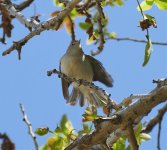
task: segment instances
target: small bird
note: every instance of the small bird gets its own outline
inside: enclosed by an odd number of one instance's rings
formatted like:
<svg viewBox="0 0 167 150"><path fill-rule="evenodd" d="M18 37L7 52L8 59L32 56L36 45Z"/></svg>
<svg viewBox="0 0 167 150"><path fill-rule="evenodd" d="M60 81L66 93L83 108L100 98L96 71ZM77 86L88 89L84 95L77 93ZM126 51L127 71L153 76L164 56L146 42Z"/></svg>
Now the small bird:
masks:
<svg viewBox="0 0 167 150"><path fill-rule="evenodd" d="M107 72L100 61L97 60L91 56L84 54L84 53L81 47L80 40L76 40L71 42L66 52L62 57L60 61L60 67L59 65L60 72L68 76L69 77L74 78L78 80L81 79L85 80L89 82L95 81L99 81L106 85L106 86L111 87L113 86L113 80L112 78ZM102 105L102 102L107 102L107 98L102 91L91 88L89 86L79 85L75 82L71 83L68 81L63 78L62 79L62 89L64 98L65 98L70 105L74 105L78 102L76 101L79 100L80 106L84 106L84 103L86 99L87 101L89 106L97 106L97 107ZM71 93L70 95L68 89L70 85L71 84L72 84L73 88Z"/></svg>

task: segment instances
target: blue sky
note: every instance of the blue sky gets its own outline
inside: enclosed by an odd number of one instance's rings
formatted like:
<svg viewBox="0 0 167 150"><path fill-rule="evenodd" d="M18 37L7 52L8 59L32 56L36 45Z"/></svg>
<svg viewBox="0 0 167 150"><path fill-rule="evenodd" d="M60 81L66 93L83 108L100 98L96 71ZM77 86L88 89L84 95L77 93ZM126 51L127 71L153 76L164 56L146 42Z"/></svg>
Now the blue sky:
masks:
<svg viewBox="0 0 167 150"><path fill-rule="evenodd" d="M54 68L58 69L60 57L65 53L71 38L63 27L59 32L53 31L46 31L32 39L23 47L22 54L22 60L18 61L16 52L13 52L9 55L5 57L0 56L0 71L1 75L0 80L0 102L1 106L0 111L0 120L1 118L0 129L1 133L6 132L16 145L17 150L32 150L34 147L32 140L28 134L27 128L25 124L22 120L22 115L19 108L19 103L23 104L29 119L32 123L33 129L43 126L49 126L51 130L54 130L61 118L62 114L67 114L73 125L76 130L81 130L82 121L82 115L85 109L78 106L73 107L66 104L62 95L60 79L56 76L47 77L47 71ZM150 92L155 86L152 82L153 79L163 78L166 77L167 71L167 47L163 46L154 46L150 61L146 67L142 67L145 44L125 41L119 42L110 40L106 42L104 50L100 55L95 57L102 62L107 70L114 78L114 88L107 88L103 85L98 83L97 84L105 89L109 93L111 93L113 99L119 102L124 98L132 94L144 94ZM105 9L110 19L108 27L110 31L118 33L118 37L131 37L140 39L144 39L146 33L141 31L138 25L139 20L142 18L140 13L136 11L137 1L126 1L124 7L109 7ZM167 15L166 11L159 11L157 7L153 7L148 13L156 18L158 27L157 29L149 28L151 40L154 41L167 42ZM52 1L44 1L36 0L34 5L24 11L24 14L29 17L34 15L34 8L36 8L36 12L42 15L41 20L47 20L50 16L50 12L57 10ZM12 39L7 39L8 44L4 47L1 43L1 52L6 49L12 44L12 40L18 40L25 36L28 32L23 25L14 19L13 23L15 27L12 33ZM81 39L82 46L85 53L90 54L91 50L96 49L96 46L92 45L86 45L86 34L81 31L76 24L76 35L78 39ZM152 140L148 142L143 142L141 146L141 150L152 149L156 149L157 131L157 126L151 134ZM167 122L167 117L165 116L163 121L161 139L162 150L167 149L167 145L165 139L167 138L165 126ZM156 114L157 110L160 106L152 110L151 114L144 118L144 121L147 121ZM48 136L43 137L37 137L39 145L44 145ZM78 22L83 20L84 18L78 17L76 21Z"/></svg>

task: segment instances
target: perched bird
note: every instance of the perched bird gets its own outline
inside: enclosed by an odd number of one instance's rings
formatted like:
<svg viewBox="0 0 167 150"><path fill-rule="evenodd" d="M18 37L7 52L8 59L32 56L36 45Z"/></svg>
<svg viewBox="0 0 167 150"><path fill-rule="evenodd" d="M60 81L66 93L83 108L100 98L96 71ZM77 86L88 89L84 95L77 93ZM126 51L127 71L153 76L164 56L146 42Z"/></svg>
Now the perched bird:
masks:
<svg viewBox="0 0 167 150"><path fill-rule="evenodd" d="M113 80L112 78L107 72L100 61L97 60L91 56L84 54L81 47L80 40L78 42L77 40L71 42L66 52L62 57L60 61L60 64L59 68L61 73L63 73L69 77L77 79L83 79L89 82L95 81L99 81L106 85L106 86L111 87L113 86ZM64 98L66 99L68 104L75 105L78 99L80 103L80 107L84 105L84 101L87 100L88 104L88 105L95 106L100 106L103 102L107 102L107 98L102 91L98 90L96 90L87 86L81 85L83 84L79 85L77 83L73 82L72 84L73 88L71 93L70 95L68 89L71 83L63 78L62 79L62 89Z"/></svg>

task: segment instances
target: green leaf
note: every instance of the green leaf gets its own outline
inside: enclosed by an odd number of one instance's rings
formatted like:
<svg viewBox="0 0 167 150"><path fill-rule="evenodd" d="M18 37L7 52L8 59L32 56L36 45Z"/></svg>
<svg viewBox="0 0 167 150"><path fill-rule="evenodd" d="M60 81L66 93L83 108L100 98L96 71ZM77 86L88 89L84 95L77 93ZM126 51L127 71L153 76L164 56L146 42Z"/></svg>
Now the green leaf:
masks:
<svg viewBox="0 0 167 150"><path fill-rule="evenodd" d="M156 20L153 16L146 14L143 16L147 19L149 19L150 24L155 28L157 28Z"/></svg>
<svg viewBox="0 0 167 150"><path fill-rule="evenodd" d="M53 132L55 136L58 136L62 134L62 129L59 127L58 127L53 131L55 132Z"/></svg>
<svg viewBox="0 0 167 150"><path fill-rule="evenodd" d="M75 7L70 13L70 15L72 18L73 20L78 14L78 13Z"/></svg>
<svg viewBox="0 0 167 150"><path fill-rule="evenodd" d="M135 136L138 137L139 136L141 131L143 127L142 123L141 122L136 126L135 131Z"/></svg>
<svg viewBox="0 0 167 150"><path fill-rule="evenodd" d="M145 57L144 58L143 67L147 64L150 58L151 54L152 44L150 39L149 38L145 48Z"/></svg>
<svg viewBox="0 0 167 150"><path fill-rule="evenodd" d="M77 137L77 135L72 133L68 135L68 139L72 141L74 141Z"/></svg>
<svg viewBox="0 0 167 150"><path fill-rule="evenodd" d="M110 32L109 34L108 32L108 37L111 38L111 39L116 37L118 35L114 32Z"/></svg>
<svg viewBox="0 0 167 150"><path fill-rule="evenodd" d="M137 141L138 144L140 145L142 141L146 140L150 140L151 138L151 136L150 135L145 133L141 133L141 132L143 128L143 126L141 122L136 126L135 130L135 134Z"/></svg>
<svg viewBox="0 0 167 150"><path fill-rule="evenodd" d="M155 3L160 10L167 10L167 0L155 0Z"/></svg>
<svg viewBox="0 0 167 150"><path fill-rule="evenodd" d="M81 125L83 125L83 129L78 132L79 135L86 134L86 133L90 133L92 130L92 124L89 128L88 124L84 123Z"/></svg>
<svg viewBox="0 0 167 150"><path fill-rule="evenodd" d="M94 39L94 35L92 35L89 39L88 37L86 44L88 45L92 44L95 40Z"/></svg>
<svg viewBox="0 0 167 150"><path fill-rule="evenodd" d="M81 116L83 116L83 122L90 121L94 121L94 120L99 118L100 116L97 115L97 108L93 106L91 107L92 108L88 107L85 109L85 113Z"/></svg>
<svg viewBox="0 0 167 150"><path fill-rule="evenodd" d="M105 27L108 23L108 16L106 14L104 19L103 17L101 21L102 22L102 26Z"/></svg>
<svg viewBox="0 0 167 150"><path fill-rule="evenodd" d="M59 0L53 0L54 5L59 7L64 8L64 4L59 2Z"/></svg>
<svg viewBox="0 0 167 150"><path fill-rule="evenodd" d="M39 148L41 149L38 150L48 150L48 146L46 145L45 145Z"/></svg>
<svg viewBox="0 0 167 150"><path fill-rule="evenodd" d="M143 11L145 11L151 9L154 2L154 0L144 0L144 1L140 3L140 5ZM140 11L139 5L137 8L138 11Z"/></svg>
<svg viewBox="0 0 167 150"><path fill-rule="evenodd" d="M116 141L117 142L113 144L113 146L114 150L125 150L126 148L126 143L125 145L126 139L125 137L122 137L120 138Z"/></svg>
<svg viewBox="0 0 167 150"><path fill-rule="evenodd" d="M99 35L99 33L98 28L97 30L96 28L93 32L93 34L97 39Z"/></svg>
<svg viewBox="0 0 167 150"><path fill-rule="evenodd" d="M59 127L56 128L53 133L55 135L52 137L48 138L47 142L46 143L41 149L42 150L64 150L70 143L70 141L75 139L77 135L72 131L74 130L71 123L67 117L66 115L63 115L61 119ZM40 133L41 133L41 128L39 129ZM49 132L49 129L48 130ZM42 133L43 135L43 132Z"/></svg>
<svg viewBox="0 0 167 150"><path fill-rule="evenodd" d="M67 135L70 134L70 133L73 129L73 127L71 123L68 119L66 115L63 115L63 116L60 122L60 127L62 130L63 134Z"/></svg>
<svg viewBox="0 0 167 150"><path fill-rule="evenodd" d="M102 7L106 6L107 2L106 1L102 1L101 4Z"/></svg>
<svg viewBox="0 0 167 150"><path fill-rule="evenodd" d="M90 23L86 22L82 22L80 23L79 24L80 28L87 31L89 28L90 30L90 27L94 26Z"/></svg>
<svg viewBox="0 0 167 150"><path fill-rule="evenodd" d="M136 126L135 130L135 134L136 138L138 144L141 144L142 140L141 136L140 138L141 131L143 127L142 123L141 122Z"/></svg>
<svg viewBox="0 0 167 150"><path fill-rule="evenodd" d="M35 131L35 133L41 136L42 136L46 135L49 131L49 128L48 127L45 127L41 128L37 128Z"/></svg>
<svg viewBox="0 0 167 150"><path fill-rule="evenodd" d="M57 6L59 4L58 0L53 0L54 5Z"/></svg>
<svg viewBox="0 0 167 150"><path fill-rule="evenodd" d="M94 120L99 118L99 116L95 115L92 114L92 115L83 114L82 116L85 118L85 121L94 121Z"/></svg>
<svg viewBox="0 0 167 150"><path fill-rule="evenodd" d="M117 5L122 6L123 4L123 0L116 0L115 2Z"/></svg>
<svg viewBox="0 0 167 150"><path fill-rule="evenodd" d="M47 150L64 150L65 148L69 143L68 141L68 144L64 138L59 136L60 137L51 137L48 139L46 144L45 147L47 147Z"/></svg>
<svg viewBox="0 0 167 150"><path fill-rule="evenodd" d="M150 135L145 133L141 133L140 136L141 139L146 140L150 140L151 138L151 136Z"/></svg>
<svg viewBox="0 0 167 150"><path fill-rule="evenodd" d="M153 16L146 14L145 15L144 14L145 18L149 19L149 21L154 22L156 22L155 18Z"/></svg>

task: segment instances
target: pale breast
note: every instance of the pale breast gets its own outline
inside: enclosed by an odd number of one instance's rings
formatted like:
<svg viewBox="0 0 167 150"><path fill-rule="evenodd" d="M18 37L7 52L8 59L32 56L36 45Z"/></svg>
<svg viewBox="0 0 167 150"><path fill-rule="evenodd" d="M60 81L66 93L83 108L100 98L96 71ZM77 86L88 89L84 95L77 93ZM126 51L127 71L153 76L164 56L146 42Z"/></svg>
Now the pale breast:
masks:
<svg viewBox="0 0 167 150"><path fill-rule="evenodd" d="M91 82L93 78L93 70L91 65L87 59L82 59L82 56L78 57L77 57L74 55L69 56L65 55L64 55L61 60L61 72L67 75L68 76L78 79L83 79Z"/></svg>

